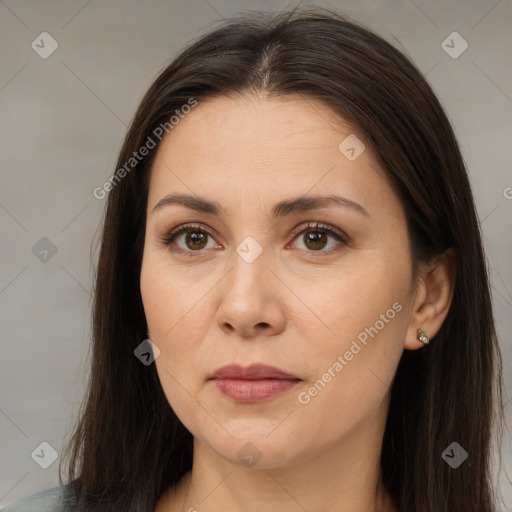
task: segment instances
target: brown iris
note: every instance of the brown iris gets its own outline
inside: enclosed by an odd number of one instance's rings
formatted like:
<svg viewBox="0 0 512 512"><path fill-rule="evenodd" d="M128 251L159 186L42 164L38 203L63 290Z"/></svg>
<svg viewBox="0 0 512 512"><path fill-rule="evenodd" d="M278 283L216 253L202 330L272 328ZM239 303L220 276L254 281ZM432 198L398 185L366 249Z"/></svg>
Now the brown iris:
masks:
<svg viewBox="0 0 512 512"><path fill-rule="evenodd" d="M207 242L208 234L195 231L191 231L186 233L185 244L192 249L196 249L198 250L204 248Z"/></svg>
<svg viewBox="0 0 512 512"><path fill-rule="evenodd" d="M316 250L322 249L326 245L327 241L327 236L325 233L317 231L311 231L304 235L304 240L307 247L311 249ZM308 243L313 244L308 246Z"/></svg>

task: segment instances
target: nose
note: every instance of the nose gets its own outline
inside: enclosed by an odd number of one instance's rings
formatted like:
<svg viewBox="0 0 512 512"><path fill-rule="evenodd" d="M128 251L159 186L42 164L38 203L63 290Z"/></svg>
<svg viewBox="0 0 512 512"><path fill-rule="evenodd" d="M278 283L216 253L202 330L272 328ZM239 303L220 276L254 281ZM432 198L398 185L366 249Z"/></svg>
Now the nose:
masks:
<svg viewBox="0 0 512 512"><path fill-rule="evenodd" d="M247 338L258 336L270 336L280 333L284 328L286 318L284 304L286 288L277 277L274 270L270 268L267 256L264 250L255 260L246 259L237 252L233 252L232 265L220 287L221 293L216 318L217 323L222 330L228 334L237 333L240 337Z"/></svg>

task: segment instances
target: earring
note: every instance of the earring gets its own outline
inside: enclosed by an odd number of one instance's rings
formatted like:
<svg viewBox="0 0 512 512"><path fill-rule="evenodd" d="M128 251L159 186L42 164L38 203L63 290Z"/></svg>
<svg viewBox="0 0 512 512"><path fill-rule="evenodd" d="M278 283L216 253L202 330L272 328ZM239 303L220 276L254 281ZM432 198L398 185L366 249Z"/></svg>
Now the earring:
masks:
<svg viewBox="0 0 512 512"><path fill-rule="evenodd" d="M418 329L417 336L418 340L424 344L428 344L430 340L428 335L421 329Z"/></svg>

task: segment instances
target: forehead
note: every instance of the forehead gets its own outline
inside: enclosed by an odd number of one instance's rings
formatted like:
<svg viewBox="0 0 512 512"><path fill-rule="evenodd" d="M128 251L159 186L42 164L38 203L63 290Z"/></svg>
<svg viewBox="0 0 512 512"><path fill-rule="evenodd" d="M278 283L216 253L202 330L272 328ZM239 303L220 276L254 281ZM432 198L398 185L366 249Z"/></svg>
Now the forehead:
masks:
<svg viewBox="0 0 512 512"><path fill-rule="evenodd" d="M197 106L187 115L183 116L179 122L165 138L161 146L182 146L184 150L196 147L212 155L222 151L224 157L228 152L237 153L238 148L254 149L264 159L267 150L291 156L292 152L300 155L315 149L320 151L338 148L338 143L350 134L355 134L361 139L365 138L359 133L358 128L341 117L325 104L317 100L296 95L276 97L266 97L250 95L238 96L217 97L199 101Z"/></svg>
<svg viewBox="0 0 512 512"><path fill-rule="evenodd" d="M202 100L169 131L160 144L151 173L149 206L166 193L177 191L222 197L227 199L234 192L268 197L272 202L284 196L339 192L357 201L372 202L374 206L385 200L398 201L379 162L374 151L363 134L351 123L343 119L322 102L298 96L287 96L276 98L246 96L226 97ZM357 159L349 159L344 152L347 139L359 151L364 147Z"/></svg>

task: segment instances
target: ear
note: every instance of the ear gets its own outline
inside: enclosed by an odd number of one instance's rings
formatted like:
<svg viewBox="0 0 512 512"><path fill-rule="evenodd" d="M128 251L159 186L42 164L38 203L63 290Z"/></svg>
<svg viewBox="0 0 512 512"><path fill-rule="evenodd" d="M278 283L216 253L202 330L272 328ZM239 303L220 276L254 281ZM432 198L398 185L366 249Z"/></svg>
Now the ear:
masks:
<svg viewBox="0 0 512 512"><path fill-rule="evenodd" d="M417 337L418 329L422 329L427 334L431 340L439 331L449 311L453 297L455 285L456 267L455 252L449 249L420 271L410 323L408 327L404 345L404 349L416 350L425 346Z"/></svg>

